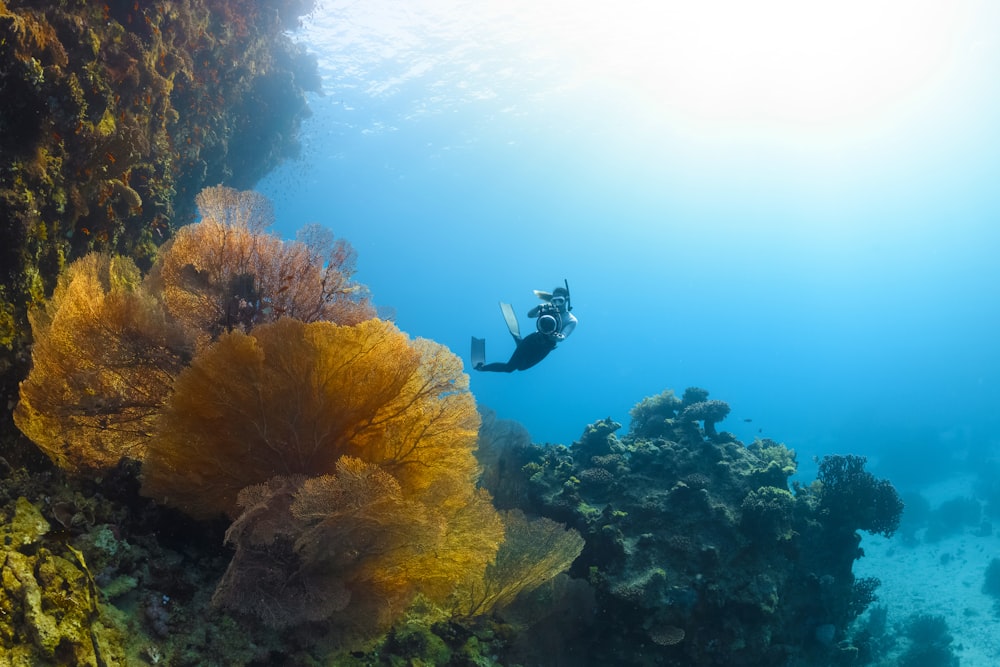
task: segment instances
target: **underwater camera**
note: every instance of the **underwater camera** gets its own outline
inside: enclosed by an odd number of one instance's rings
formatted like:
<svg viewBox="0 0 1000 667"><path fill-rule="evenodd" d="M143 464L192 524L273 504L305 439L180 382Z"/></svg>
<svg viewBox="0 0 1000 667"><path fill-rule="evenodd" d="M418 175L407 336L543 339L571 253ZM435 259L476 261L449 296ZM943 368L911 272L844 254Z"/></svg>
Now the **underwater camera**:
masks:
<svg viewBox="0 0 1000 667"><path fill-rule="evenodd" d="M561 326L561 317L557 308L550 304L545 304L540 307L540 311L536 323L536 327L539 332L546 335L551 335L559 331Z"/></svg>

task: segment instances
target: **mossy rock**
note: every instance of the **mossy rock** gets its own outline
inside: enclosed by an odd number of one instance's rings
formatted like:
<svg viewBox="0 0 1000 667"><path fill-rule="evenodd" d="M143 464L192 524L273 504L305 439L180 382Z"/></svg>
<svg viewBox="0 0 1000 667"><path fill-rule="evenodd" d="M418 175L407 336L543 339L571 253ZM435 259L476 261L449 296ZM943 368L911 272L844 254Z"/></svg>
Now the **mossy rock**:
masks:
<svg viewBox="0 0 1000 667"><path fill-rule="evenodd" d="M10 665L48 665L109 666L126 664L120 649L121 636L111 623L102 623L93 585L84 565L54 553L40 544L49 530L49 524L29 501L22 497L15 502L13 516L0 530L4 547L0 554L0 648Z"/></svg>
<svg viewBox="0 0 1000 667"><path fill-rule="evenodd" d="M37 544L50 529L50 525L37 508L24 497L20 497L15 501L13 516L9 521L0 526L0 545L5 549L19 549Z"/></svg>

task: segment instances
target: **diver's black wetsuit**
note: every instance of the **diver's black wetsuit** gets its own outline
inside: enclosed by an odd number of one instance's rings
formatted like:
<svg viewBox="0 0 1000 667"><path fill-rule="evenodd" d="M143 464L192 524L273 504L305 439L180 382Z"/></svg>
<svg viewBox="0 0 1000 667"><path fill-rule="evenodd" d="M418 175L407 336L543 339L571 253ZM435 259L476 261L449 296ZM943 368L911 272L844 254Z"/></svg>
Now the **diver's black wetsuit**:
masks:
<svg viewBox="0 0 1000 667"><path fill-rule="evenodd" d="M556 339L551 336L538 332L534 332L523 338L514 336L516 348L509 360L505 362L495 362L475 367L478 371L512 372L516 370L525 370L537 364L549 354L556 346Z"/></svg>
<svg viewBox="0 0 1000 667"><path fill-rule="evenodd" d="M475 370L491 372L509 372L525 370L534 366L547 356L555 348L558 343L570 335L577 325L577 318L570 313L569 292L568 282L564 281L564 286L556 287L552 293L534 290L535 295L543 301L528 311L528 317L536 320L535 325L536 331L522 338L516 316L511 306L503 302L499 303L506 323L517 347L509 360L505 362L485 363L485 339L472 337L472 358Z"/></svg>

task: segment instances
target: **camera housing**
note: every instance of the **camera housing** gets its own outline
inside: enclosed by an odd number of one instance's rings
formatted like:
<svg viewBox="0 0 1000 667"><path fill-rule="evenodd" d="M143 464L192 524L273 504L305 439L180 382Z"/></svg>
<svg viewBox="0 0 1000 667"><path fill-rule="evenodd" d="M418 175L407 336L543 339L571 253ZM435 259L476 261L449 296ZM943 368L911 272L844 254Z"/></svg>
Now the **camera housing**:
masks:
<svg viewBox="0 0 1000 667"><path fill-rule="evenodd" d="M559 331L562 323L561 316L557 308L550 304L545 304L540 307L539 314L536 321L536 329L541 333L547 335L551 335Z"/></svg>

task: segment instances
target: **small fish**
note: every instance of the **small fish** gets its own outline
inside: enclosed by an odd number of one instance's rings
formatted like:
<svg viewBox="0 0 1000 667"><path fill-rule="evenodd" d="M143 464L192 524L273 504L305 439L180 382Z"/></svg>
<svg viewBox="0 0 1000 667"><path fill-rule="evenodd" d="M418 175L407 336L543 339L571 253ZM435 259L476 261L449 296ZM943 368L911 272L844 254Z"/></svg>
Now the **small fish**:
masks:
<svg viewBox="0 0 1000 667"><path fill-rule="evenodd" d="M745 418L742 420L746 423L751 423L753 420L750 418Z"/></svg>

